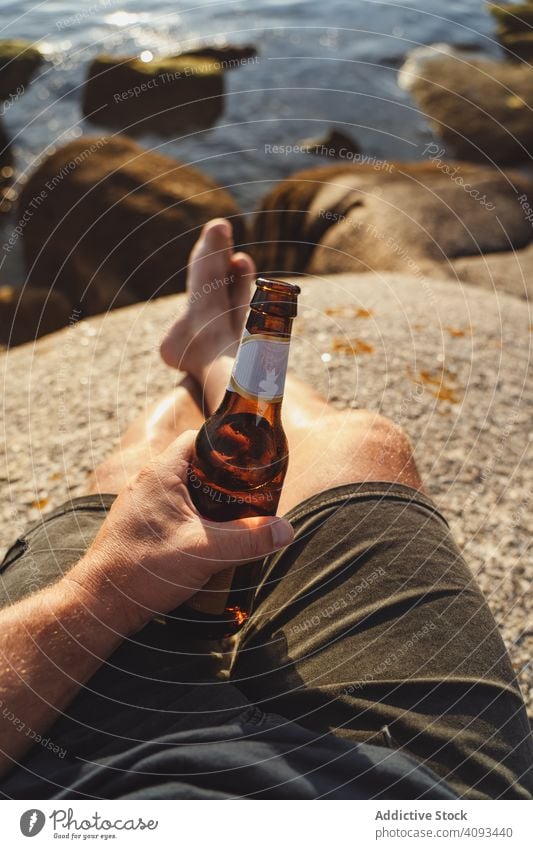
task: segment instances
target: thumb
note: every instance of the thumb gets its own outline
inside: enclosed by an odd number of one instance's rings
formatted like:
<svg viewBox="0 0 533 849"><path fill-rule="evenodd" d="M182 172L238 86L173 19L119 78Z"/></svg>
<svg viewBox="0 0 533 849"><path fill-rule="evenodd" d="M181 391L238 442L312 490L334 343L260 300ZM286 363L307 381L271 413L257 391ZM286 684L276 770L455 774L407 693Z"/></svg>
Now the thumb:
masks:
<svg viewBox="0 0 533 849"><path fill-rule="evenodd" d="M278 550L291 543L294 537L294 531L291 525L287 520L277 517L261 517L257 516L225 522L209 523L210 535L214 529L218 537L218 546L226 562L245 562L262 558Z"/></svg>

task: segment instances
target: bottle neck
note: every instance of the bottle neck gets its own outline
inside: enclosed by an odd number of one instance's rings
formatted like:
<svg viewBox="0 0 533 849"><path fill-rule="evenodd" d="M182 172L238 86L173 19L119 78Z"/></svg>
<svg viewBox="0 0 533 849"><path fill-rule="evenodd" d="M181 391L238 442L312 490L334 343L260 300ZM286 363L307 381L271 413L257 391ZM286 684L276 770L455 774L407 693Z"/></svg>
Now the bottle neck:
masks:
<svg viewBox="0 0 533 849"><path fill-rule="evenodd" d="M293 321L293 317L281 316L275 316L257 309L251 308L244 330L251 334L269 334L290 340Z"/></svg>

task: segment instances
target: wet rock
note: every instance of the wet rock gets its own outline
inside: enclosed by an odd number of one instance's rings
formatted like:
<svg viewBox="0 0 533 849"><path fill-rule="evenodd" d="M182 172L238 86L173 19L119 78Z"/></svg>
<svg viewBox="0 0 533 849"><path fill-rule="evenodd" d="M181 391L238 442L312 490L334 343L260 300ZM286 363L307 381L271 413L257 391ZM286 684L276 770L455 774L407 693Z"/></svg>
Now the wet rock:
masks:
<svg viewBox="0 0 533 849"><path fill-rule="evenodd" d="M533 149L533 123L530 118L533 105L533 70L527 66L506 62L490 61L456 53L445 46L437 45L433 47L414 50L400 72L399 83L410 91L422 111L428 118L436 135L443 140L456 157L473 161L515 164L530 159Z"/></svg>
<svg viewBox="0 0 533 849"><path fill-rule="evenodd" d="M533 25L533 3L529 2L522 3L504 4L493 5L489 3L489 10L493 16L497 19L500 32L528 32Z"/></svg>
<svg viewBox="0 0 533 849"><path fill-rule="evenodd" d="M384 163L380 165L347 165L317 168L299 172L277 185L265 198L254 222L254 254L259 267L266 273L298 272L329 273L344 271L402 271L422 277L427 274L444 276L439 267L453 258L524 248L531 241L533 232L519 197L533 198L533 182L517 172L500 173L494 169L465 163L434 161L411 163Z"/></svg>
<svg viewBox="0 0 533 849"><path fill-rule="evenodd" d="M145 132L153 132L165 135L177 135L190 128L211 126L223 113L224 76L218 61L204 56L177 56L144 62L140 58L100 55L95 58L90 66L84 90L82 107L84 116L93 123L121 130L133 135Z"/></svg>
<svg viewBox="0 0 533 849"><path fill-rule="evenodd" d="M33 288L25 287L22 291L9 285L0 286L0 346L12 346L31 341L62 328L68 323L71 307L67 298L59 292L42 288Z"/></svg>
<svg viewBox="0 0 533 849"><path fill-rule="evenodd" d="M0 185L13 176L11 167L13 160L11 145L4 127L3 122L0 117ZM6 172L2 174L2 172L6 167L11 173Z"/></svg>
<svg viewBox="0 0 533 849"><path fill-rule="evenodd" d="M28 41L21 39L0 40L0 100L17 97L22 94L29 83L34 73L43 61L42 54Z"/></svg>
<svg viewBox="0 0 533 849"><path fill-rule="evenodd" d="M498 39L503 48L509 51L508 57L522 59L529 62L533 56L533 3L490 5L489 9L498 22L497 33Z"/></svg>
<svg viewBox="0 0 533 849"><path fill-rule="evenodd" d="M183 57L203 57L211 59L220 64L223 70L230 70L243 64L249 60L255 58L258 54L257 48L253 45L233 46L235 45L226 45L221 47L215 47L207 46L184 52L185 53L179 54Z"/></svg>
<svg viewBox="0 0 533 849"><path fill-rule="evenodd" d="M5 191L5 184L11 180L13 175L12 168L13 158L11 145L3 124L3 117L10 105L23 95L30 82L32 76L43 61L42 54L27 41L20 39L0 40L0 101L4 101L0 106L0 212L7 211L12 206Z"/></svg>
<svg viewBox="0 0 533 849"><path fill-rule="evenodd" d="M303 147L307 147L309 153L332 158L348 158L352 159L361 153L361 149L357 142L347 134L337 129L331 129L326 134L321 137L305 139L297 143Z"/></svg>
<svg viewBox="0 0 533 849"><path fill-rule="evenodd" d="M30 177L20 197L18 217L24 224L22 231L24 255L29 274L29 285L46 285L62 292L87 315L184 289L187 259L202 225L212 217L225 216L233 220L236 243L242 238L239 209L229 194L197 169L156 153L146 151L130 138L119 137L83 137L65 146L44 161Z"/></svg>
<svg viewBox="0 0 533 849"><path fill-rule="evenodd" d="M524 61L530 63L533 58L533 31L526 33L509 34L505 36L500 36L499 40L501 44L508 52L508 58L515 59L519 59Z"/></svg>

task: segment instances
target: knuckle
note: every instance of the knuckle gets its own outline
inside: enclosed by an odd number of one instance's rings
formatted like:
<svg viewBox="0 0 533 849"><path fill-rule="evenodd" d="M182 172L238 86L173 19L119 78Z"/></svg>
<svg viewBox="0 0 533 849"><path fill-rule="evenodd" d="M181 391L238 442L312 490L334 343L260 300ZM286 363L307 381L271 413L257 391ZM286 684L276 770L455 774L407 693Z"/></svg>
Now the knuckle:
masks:
<svg viewBox="0 0 533 849"><path fill-rule="evenodd" d="M152 489L158 484L159 476L156 470L152 464L148 464L138 471L134 479L134 485L141 488Z"/></svg>

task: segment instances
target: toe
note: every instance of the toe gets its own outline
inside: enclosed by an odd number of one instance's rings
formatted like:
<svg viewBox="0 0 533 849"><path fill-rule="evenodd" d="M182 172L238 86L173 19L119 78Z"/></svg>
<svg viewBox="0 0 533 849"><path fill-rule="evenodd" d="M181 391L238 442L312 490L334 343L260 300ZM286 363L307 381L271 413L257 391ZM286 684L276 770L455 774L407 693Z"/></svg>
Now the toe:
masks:
<svg viewBox="0 0 533 849"><path fill-rule="evenodd" d="M178 368L181 354L176 343L176 337L179 333L178 327L179 323L179 319L165 334L161 340L159 349L161 358L165 364L173 368Z"/></svg>
<svg viewBox="0 0 533 849"><path fill-rule="evenodd" d="M233 229L231 224L226 218L214 218L207 222L203 227L201 233L200 238L204 238L210 235L218 234L231 240L233 236Z"/></svg>
<svg viewBox="0 0 533 849"><path fill-rule="evenodd" d="M240 334L248 312L251 294L251 285L256 276L256 268L253 259L247 254L243 252L238 252L232 257L231 268L233 275L232 283L229 289L229 293L232 311L232 322L239 335Z"/></svg>
<svg viewBox="0 0 533 849"><path fill-rule="evenodd" d="M214 219L204 225L199 238L192 251L190 259L189 271L188 288L193 289L198 286L216 279L222 281L229 275L233 244L233 233L231 223L225 219Z"/></svg>

